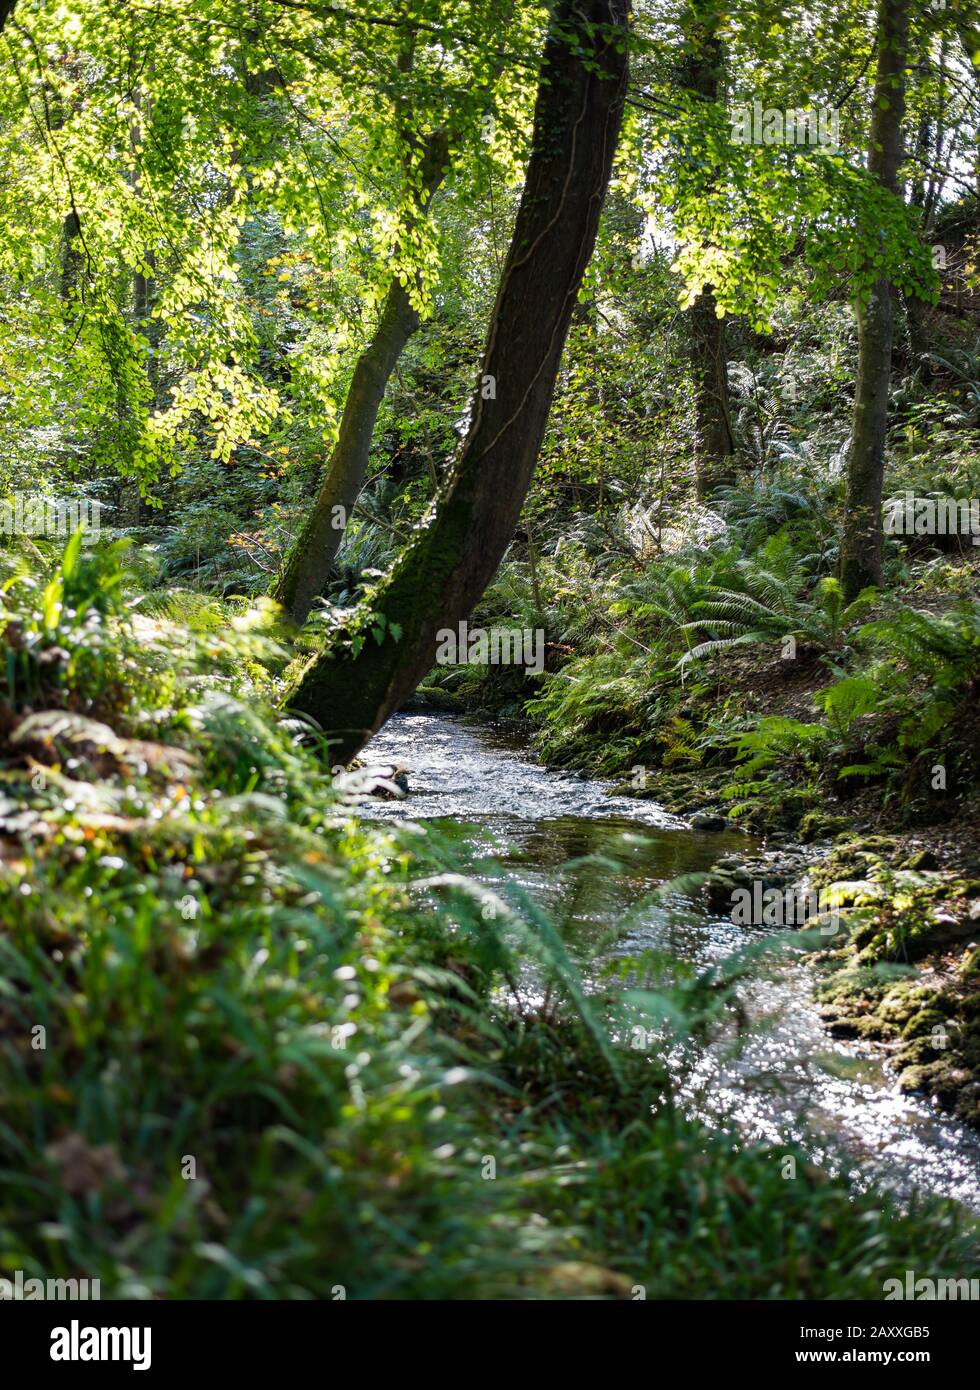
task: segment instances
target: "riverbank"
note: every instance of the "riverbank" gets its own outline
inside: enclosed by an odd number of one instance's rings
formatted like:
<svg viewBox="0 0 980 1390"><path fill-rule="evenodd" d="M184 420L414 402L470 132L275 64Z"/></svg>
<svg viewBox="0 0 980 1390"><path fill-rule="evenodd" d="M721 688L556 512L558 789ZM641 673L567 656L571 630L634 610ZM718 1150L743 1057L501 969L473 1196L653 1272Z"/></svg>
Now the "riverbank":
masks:
<svg viewBox="0 0 980 1390"><path fill-rule="evenodd" d="M940 1108L973 1127L980 1127L980 883L939 858L944 838L920 834L903 836L849 834L806 849L777 848L761 859L724 863L711 874L704 890L717 906L731 909L739 895L777 893L815 913L834 914L827 938L812 954L822 976L816 988L822 1018L832 1036L861 1038L880 1045L903 1091L926 1093ZM826 920L817 915L810 927Z"/></svg>
<svg viewBox="0 0 980 1390"><path fill-rule="evenodd" d="M526 740L515 730L417 709L394 718L368 747L365 760L404 765L410 790L404 801L379 803L376 813L385 823L413 820L447 829L470 871L495 889L502 873L541 901L599 990L602 986L601 962L625 955L655 955L674 969L733 969L740 952L754 952L780 937L778 926L742 921L732 908L739 890L791 892L811 871L819 851L813 846L759 840L733 828L693 831L654 802L581 774L545 770L528 755ZM980 1144L922 1099L901 1096L886 1052L865 1037L843 1031L827 1035L816 995L826 968L809 941L793 944L791 929L784 961L760 959L739 986L750 1035L734 1071L723 1042L707 1052L697 1068L700 1113L737 1115L748 1137L797 1141L836 1171L859 1172L866 1183L952 1193L980 1211ZM678 886L663 898L663 885L670 880Z"/></svg>
<svg viewBox="0 0 980 1390"><path fill-rule="evenodd" d="M977 556L971 552L942 558L893 554L889 562L901 580L889 597L870 592L846 607L834 579L807 577L818 555L807 527L785 522L760 542L758 517L731 527L723 544L687 547L611 577L590 571L585 581L539 565L539 590L557 596L548 613L553 629L573 629L577 641L551 647L548 671L540 680L515 669L438 669L426 697L519 719L522 734L548 766L609 778L616 794L647 798L693 825L743 828L763 839L770 859L817 873L821 887L840 899L842 934L820 954L827 1026L877 1040L903 1081L967 1123L980 1123L977 948L980 937L980 619ZM484 604L483 622L513 621L492 594ZM944 1033L922 1034L924 1010L944 1018ZM498 595L510 595L520 586L512 571Z"/></svg>
<svg viewBox="0 0 980 1390"><path fill-rule="evenodd" d="M99 560L77 556L50 575L46 612L33 607L34 581L8 585L0 821L0 1121L0 1164L9 1175L0 1198L1 1275L99 1278L104 1298L534 1298L538 1297L875 1298L928 1250L936 1269L970 1278L978 1256L966 1213L937 1195L911 1206L885 1183L863 1183L792 1139L746 1138L726 1110L698 1118L684 1099L694 1044L739 1031L738 971L717 973L731 928L664 917L666 954L637 936L596 981L577 962L596 959L595 891L642 897L641 844L589 842L565 805L557 838L532 823L496 882L485 882L451 818L445 829L367 819L308 726L276 717L262 693L277 638L267 609L227 604L225 624L194 629L162 616L134 630L130 595ZM694 836L659 813L648 829L658 883L689 866L692 847L708 868L721 836ZM541 884L565 897L564 865L604 848L600 874L572 895L572 932L556 931ZM499 765L483 788L501 802ZM483 858L508 854L491 832Z"/></svg>
<svg viewBox="0 0 980 1390"><path fill-rule="evenodd" d="M887 783L845 798L825 776L812 783L805 795L784 798L785 778L768 776L751 786L753 801L746 808L744 782L730 763L693 771L633 765L628 779L612 782L612 795L647 799L696 826L718 829L746 825L763 833L767 854L756 866L734 863L716 873L706 892L730 896L737 886L797 890L805 879L842 909L842 926L832 948L820 950L816 957L827 977L819 988L823 1017L832 1035L860 1037L881 1044L904 1089L923 1093L962 1122L980 1128L980 808L975 795L960 795L953 818L930 823L923 813L896 800L882 805ZM414 708L460 711L460 701L443 700L437 690L423 693ZM510 721L515 733L534 744L535 726L526 718ZM571 756L565 763L587 772L589 759Z"/></svg>

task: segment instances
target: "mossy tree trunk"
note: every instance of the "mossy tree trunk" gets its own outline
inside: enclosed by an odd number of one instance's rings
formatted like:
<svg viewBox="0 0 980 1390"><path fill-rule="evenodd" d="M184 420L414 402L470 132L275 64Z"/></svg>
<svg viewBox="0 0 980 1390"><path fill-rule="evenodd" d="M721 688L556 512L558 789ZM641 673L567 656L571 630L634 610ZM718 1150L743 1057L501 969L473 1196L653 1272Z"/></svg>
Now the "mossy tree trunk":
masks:
<svg viewBox="0 0 980 1390"><path fill-rule="evenodd" d="M374 428L389 380L408 341L420 325L420 316L412 304L406 286L397 278L390 285L375 333L357 361L347 395L338 436L315 502L289 554L273 595L295 622L302 624L325 583L366 477ZM447 131L438 129L428 140L425 151L418 215L423 217L448 168L449 140Z"/></svg>
<svg viewBox="0 0 980 1390"><path fill-rule="evenodd" d="M420 326L420 315L412 305L408 286L396 277L390 284L375 333L355 365L337 439L312 508L286 560L273 595L297 624L302 624L324 586L367 474L374 428L387 385L407 343ZM410 103L401 101L397 118L406 147L421 152L420 188L412 211L416 223L423 219L449 168L450 131L438 127L424 140L412 128ZM411 73L415 59L415 33L407 23L397 68L405 77Z"/></svg>
<svg viewBox="0 0 980 1390"><path fill-rule="evenodd" d="M356 363L346 398L338 436L316 498L275 587L274 596L296 623L302 624L325 583L366 476L374 428L387 385L408 340L419 326L419 317L403 284L397 279L390 286L377 329Z"/></svg>
<svg viewBox="0 0 980 1390"><path fill-rule="evenodd" d="M553 11L543 60L526 181L489 328L468 434L433 519L406 548L366 610L354 610L347 629L310 660L286 697L285 704L314 716L336 744L335 757L348 760L414 689L434 661L439 628L453 627L469 614L495 573L517 524L542 442L569 323L593 248L622 118L627 78L628 0L559 0ZM386 624L379 642L371 635L369 613L382 614Z"/></svg>
<svg viewBox="0 0 980 1390"><path fill-rule="evenodd" d="M846 510L840 553L840 576L846 602L854 599L862 588L881 582L882 523L881 513L889 388L890 384L895 310L893 288L882 275L856 307L859 351L852 435L847 477ZM887 190L898 193L898 173L902 158L902 124L905 107L905 87L908 56L909 0L878 0L878 55L869 138L868 170Z"/></svg>

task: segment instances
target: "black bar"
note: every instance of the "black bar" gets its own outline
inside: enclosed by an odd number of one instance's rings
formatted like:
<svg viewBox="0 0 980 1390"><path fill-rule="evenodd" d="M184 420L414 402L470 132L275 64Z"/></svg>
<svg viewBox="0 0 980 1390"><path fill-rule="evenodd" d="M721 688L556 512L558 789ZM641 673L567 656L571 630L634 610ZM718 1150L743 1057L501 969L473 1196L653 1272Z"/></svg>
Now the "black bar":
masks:
<svg viewBox="0 0 980 1390"><path fill-rule="evenodd" d="M977 1304L969 1301L799 1302L653 1302L587 1299L559 1302L477 1303L366 1302L354 1299L325 1302L5 1302L0 1305L0 1335L4 1359L23 1373L35 1368L70 1377L82 1373L173 1377L242 1371L252 1380L268 1371L294 1378L313 1372L328 1378L362 1351L365 1370L373 1379L389 1354L400 1371L413 1379L446 1374L450 1353L457 1377L488 1367L483 1355L467 1364L478 1343L459 1343L460 1335L489 1336L503 1358L518 1345L499 1340L511 1332L520 1337L519 1365L525 1382L532 1364L553 1373L566 1363L573 1372L583 1349L583 1336L593 1330L615 1337L592 1348L610 1366L623 1366L626 1355L642 1357L640 1364L698 1376L706 1370L749 1373L755 1369L833 1374L837 1367L883 1365L900 1372L959 1369L976 1346ZM102 1337L84 1329L138 1329L138 1338L106 1337L105 1353L131 1351L131 1360L52 1360L52 1349L103 1351ZM146 1360L145 1328L150 1330L148 1368L135 1372L134 1357ZM579 1303L607 1304L585 1309ZM496 1374L508 1374L502 1361Z"/></svg>

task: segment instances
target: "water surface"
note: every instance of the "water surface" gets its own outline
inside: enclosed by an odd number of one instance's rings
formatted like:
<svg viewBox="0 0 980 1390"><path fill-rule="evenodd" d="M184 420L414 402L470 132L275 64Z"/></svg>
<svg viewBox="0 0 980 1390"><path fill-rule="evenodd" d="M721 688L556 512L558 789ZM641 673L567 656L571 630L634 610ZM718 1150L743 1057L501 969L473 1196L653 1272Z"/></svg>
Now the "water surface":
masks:
<svg viewBox="0 0 980 1390"><path fill-rule="evenodd" d="M543 904L570 944L584 948L601 943L606 954L659 951L680 967L714 966L768 929L746 929L705 907L698 894L676 892L651 902L650 893L669 880L709 870L724 853L752 854L757 842L738 832L698 833L650 800L611 794L600 780L544 769L507 733L445 715L412 713L393 717L364 753L365 762L398 763L407 769L411 792L403 801L369 801L367 810L380 819L432 822L451 839L475 878L499 884L501 878ZM812 1000L813 970L795 960L761 965L741 991L752 1033L738 1056L722 1041L703 1051L686 1086L687 1103L705 1118L733 1116L744 1134L776 1144L795 1139L823 1168L846 1172L861 1186L887 1186L904 1195L919 1190L953 1197L980 1213L980 1137L940 1112L926 1099L901 1094L882 1050L870 1044L832 1038L823 1027Z"/></svg>

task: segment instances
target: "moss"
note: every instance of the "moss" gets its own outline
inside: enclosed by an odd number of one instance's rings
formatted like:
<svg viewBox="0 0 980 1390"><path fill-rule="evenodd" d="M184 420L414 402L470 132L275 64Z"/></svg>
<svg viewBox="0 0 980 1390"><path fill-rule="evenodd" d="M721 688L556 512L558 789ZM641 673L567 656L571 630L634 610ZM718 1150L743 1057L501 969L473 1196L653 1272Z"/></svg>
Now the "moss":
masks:
<svg viewBox="0 0 980 1390"><path fill-rule="evenodd" d="M873 878L877 872L886 867L897 851L899 843L896 839L886 836L874 836L856 837L850 836L837 843L825 860L814 868L813 875L819 886L826 886L838 880L860 880Z"/></svg>
<svg viewBox="0 0 980 1390"><path fill-rule="evenodd" d="M902 1029L902 1037L909 1039L931 1034L934 1029L945 1027L946 1019L942 1012L934 1008L923 1009L912 1015Z"/></svg>
<svg viewBox="0 0 980 1390"><path fill-rule="evenodd" d="M980 947L974 947L973 949L960 966L960 974L965 979L974 979L980 977Z"/></svg>
<svg viewBox="0 0 980 1390"><path fill-rule="evenodd" d="M958 1098L955 1110L956 1117L964 1122L976 1127L980 1127L980 1082L973 1080L963 1087Z"/></svg>
<svg viewBox="0 0 980 1390"><path fill-rule="evenodd" d="M897 1064L901 1070L905 1071L915 1066L931 1063L943 1056L943 1049L929 1036L915 1038L899 1050L895 1059Z"/></svg>
<svg viewBox="0 0 980 1390"><path fill-rule="evenodd" d="M975 1076L954 1058L943 1057L928 1063L911 1066L902 1072L899 1084L903 1092L922 1090L933 1095L946 1110L955 1110L963 1088L975 1084Z"/></svg>
<svg viewBox="0 0 980 1390"><path fill-rule="evenodd" d="M819 984L815 993L819 999L830 1002L849 1002L855 998L880 997L883 991L881 984L872 969L851 968L840 971Z"/></svg>
<svg viewBox="0 0 980 1390"><path fill-rule="evenodd" d="M870 945L875 940L879 933L877 919L871 914L863 916L856 922L850 935L850 942L855 948L860 949Z"/></svg>
<svg viewBox="0 0 980 1390"><path fill-rule="evenodd" d="M937 1008L935 991L912 980L903 980L894 983L885 990L880 1005L882 1014L899 1027L904 1027L914 1016L930 1008Z"/></svg>
<svg viewBox="0 0 980 1390"><path fill-rule="evenodd" d="M867 953L856 949L853 940L837 955L838 969L819 983L815 992L820 1004L820 1016L834 1036L900 1043L892 1057L903 1092L925 1091L963 1122L980 1126L980 991L972 987L980 974L980 948L974 948L964 968L951 975L947 962L941 987L923 981L917 966L893 966L867 959ZM905 978L888 979L888 972L900 969L906 972Z"/></svg>
<svg viewBox="0 0 980 1390"><path fill-rule="evenodd" d="M924 849L915 852L901 862L903 867L913 870L924 871L930 871L937 870L940 866L936 854L930 850Z"/></svg>
<svg viewBox="0 0 980 1390"><path fill-rule="evenodd" d="M799 836L804 843L810 843L823 838L839 835L849 830L850 822L847 817L831 815L819 810L810 810L803 816L799 826Z"/></svg>
<svg viewBox="0 0 980 1390"><path fill-rule="evenodd" d="M879 1040L886 1040L895 1035L896 1029L877 1012L872 1012L855 1019L855 1031L857 1036L864 1038Z"/></svg>

